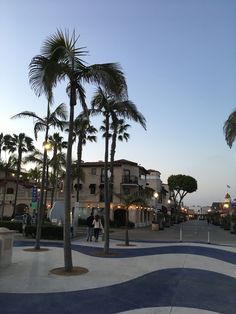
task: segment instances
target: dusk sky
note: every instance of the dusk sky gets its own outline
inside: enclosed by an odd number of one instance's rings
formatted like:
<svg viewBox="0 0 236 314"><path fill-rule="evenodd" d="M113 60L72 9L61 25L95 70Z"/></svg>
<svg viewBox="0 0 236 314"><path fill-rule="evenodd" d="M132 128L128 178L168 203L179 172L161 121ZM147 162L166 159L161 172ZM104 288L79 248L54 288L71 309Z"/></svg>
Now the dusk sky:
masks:
<svg viewBox="0 0 236 314"><path fill-rule="evenodd" d="M161 178L164 183L171 174L183 174L193 176L198 182L198 191L184 198L185 205L210 205L214 201L223 201L225 195L228 191L232 198L236 198L236 144L230 149L226 144L223 132L223 126L230 113L236 109L236 0L226 0L92 0L43 0L39 1L27 0L0 0L0 36L1 40L0 59L0 76L1 122L0 133L9 134L24 132L33 138L33 121L29 119L10 120L12 116L24 110L34 111L40 116L45 117L47 101L45 97L36 97L29 84L28 76L29 64L32 58L39 53L43 43L47 37L55 33L57 29L75 31L79 37L77 47L86 47L90 54L84 59L88 64L112 62L120 62L126 77L130 101L134 102L147 120L147 132L133 122L129 130L130 138L129 143L118 143L116 159L126 159L139 163L147 169L155 169L161 172ZM83 153L83 161L104 160L104 143L99 132L97 144L87 144ZM55 88L55 99L54 108L62 102L69 104L64 83ZM88 104L95 87L86 87ZM102 117L92 121L99 127ZM42 136L37 143L38 147L42 147ZM80 112L82 107L78 104L76 114Z"/></svg>

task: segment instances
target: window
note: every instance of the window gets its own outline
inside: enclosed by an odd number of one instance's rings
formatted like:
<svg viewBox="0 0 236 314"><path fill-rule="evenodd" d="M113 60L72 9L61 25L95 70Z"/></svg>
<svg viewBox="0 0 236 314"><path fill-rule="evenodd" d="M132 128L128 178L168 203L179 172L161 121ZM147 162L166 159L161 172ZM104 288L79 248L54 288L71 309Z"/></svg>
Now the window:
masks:
<svg viewBox="0 0 236 314"><path fill-rule="evenodd" d="M76 184L74 184L74 188L77 192L77 187L78 185ZM79 189L80 190L82 190L82 184L79 184Z"/></svg>
<svg viewBox="0 0 236 314"><path fill-rule="evenodd" d="M96 175L97 171L97 168L93 168L95 167L91 168L91 173L92 175Z"/></svg>
<svg viewBox="0 0 236 314"><path fill-rule="evenodd" d="M12 188L7 188L6 194L14 194L14 189Z"/></svg>
<svg viewBox="0 0 236 314"><path fill-rule="evenodd" d="M130 188L128 187L123 187L124 195L129 195L130 193Z"/></svg>
<svg viewBox="0 0 236 314"><path fill-rule="evenodd" d="M90 190L90 194L95 194L96 192L96 184L90 184L89 186Z"/></svg>

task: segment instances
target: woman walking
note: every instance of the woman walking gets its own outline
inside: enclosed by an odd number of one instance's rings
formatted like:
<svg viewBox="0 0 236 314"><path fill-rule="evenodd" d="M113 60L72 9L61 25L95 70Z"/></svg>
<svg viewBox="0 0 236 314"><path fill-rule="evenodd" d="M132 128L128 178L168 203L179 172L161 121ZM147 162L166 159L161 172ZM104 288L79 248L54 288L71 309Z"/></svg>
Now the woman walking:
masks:
<svg viewBox="0 0 236 314"><path fill-rule="evenodd" d="M96 215L94 221L93 220L94 232L95 242L99 241L98 240L99 232L102 228L103 230L103 228L100 217L98 216L100 215Z"/></svg>

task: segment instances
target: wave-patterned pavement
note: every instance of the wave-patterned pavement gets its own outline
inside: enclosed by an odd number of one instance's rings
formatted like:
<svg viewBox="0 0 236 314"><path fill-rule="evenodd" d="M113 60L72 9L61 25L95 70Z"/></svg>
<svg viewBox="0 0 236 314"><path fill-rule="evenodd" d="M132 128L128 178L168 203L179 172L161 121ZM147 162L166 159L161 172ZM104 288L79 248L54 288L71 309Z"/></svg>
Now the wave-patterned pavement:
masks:
<svg viewBox="0 0 236 314"><path fill-rule="evenodd" d="M51 269L63 266L63 250L61 242L44 242L42 246L47 246L50 250L42 252L27 252L23 250L26 246L32 246L32 242L16 241L13 251L13 262L9 267L0 270L0 294L1 314L15 313L20 314L42 314L102 313L131 313L138 314L142 313L179 314L225 313L231 314L236 312L236 299L233 294L236 289L236 248L224 246L208 245L193 243L147 243L137 242L129 247L118 246L120 241L111 240L111 250L114 254L108 257L101 257L103 242L89 244L82 240L73 243L73 265L88 268L88 273L78 276L65 277L51 274Z"/></svg>

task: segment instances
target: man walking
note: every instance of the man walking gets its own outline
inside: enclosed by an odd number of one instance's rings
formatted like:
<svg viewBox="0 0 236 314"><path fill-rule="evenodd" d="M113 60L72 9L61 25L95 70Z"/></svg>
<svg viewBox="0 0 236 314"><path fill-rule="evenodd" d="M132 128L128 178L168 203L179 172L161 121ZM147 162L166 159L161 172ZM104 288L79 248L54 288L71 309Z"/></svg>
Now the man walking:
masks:
<svg viewBox="0 0 236 314"><path fill-rule="evenodd" d="M92 241L92 237L94 232L93 223L94 217L92 211L89 217L88 217L86 221L87 225L87 241Z"/></svg>

